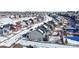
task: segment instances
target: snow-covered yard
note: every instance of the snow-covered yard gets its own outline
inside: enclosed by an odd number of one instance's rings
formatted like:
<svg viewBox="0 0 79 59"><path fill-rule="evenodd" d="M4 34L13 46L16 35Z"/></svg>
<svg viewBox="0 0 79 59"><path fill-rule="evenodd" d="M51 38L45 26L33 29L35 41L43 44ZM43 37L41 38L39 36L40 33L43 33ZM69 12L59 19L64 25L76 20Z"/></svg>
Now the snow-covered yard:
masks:
<svg viewBox="0 0 79 59"><path fill-rule="evenodd" d="M30 46L28 45L35 46L38 48L76 48L73 46L69 46L56 44L46 43L35 42L23 40L21 40L16 43L18 44L19 43L24 46Z"/></svg>

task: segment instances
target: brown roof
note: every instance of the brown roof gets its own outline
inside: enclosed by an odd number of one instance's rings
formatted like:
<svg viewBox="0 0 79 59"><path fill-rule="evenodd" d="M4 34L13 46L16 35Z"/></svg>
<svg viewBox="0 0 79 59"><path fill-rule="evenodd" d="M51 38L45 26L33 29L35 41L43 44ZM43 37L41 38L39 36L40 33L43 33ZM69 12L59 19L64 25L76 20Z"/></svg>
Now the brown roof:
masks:
<svg viewBox="0 0 79 59"><path fill-rule="evenodd" d="M16 44L12 47L15 48L22 48L24 47L20 44Z"/></svg>

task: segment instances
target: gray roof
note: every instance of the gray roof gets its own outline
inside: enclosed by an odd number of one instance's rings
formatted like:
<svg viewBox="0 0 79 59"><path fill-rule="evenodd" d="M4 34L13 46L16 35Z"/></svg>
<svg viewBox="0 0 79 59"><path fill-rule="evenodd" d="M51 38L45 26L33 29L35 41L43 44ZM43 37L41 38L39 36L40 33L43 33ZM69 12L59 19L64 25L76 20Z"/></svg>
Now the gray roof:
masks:
<svg viewBox="0 0 79 59"><path fill-rule="evenodd" d="M35 30L35 31L30 32L29 34L29 38L34 41L39 41L43 39L43 37L42 33L39 32Z"/></svg>

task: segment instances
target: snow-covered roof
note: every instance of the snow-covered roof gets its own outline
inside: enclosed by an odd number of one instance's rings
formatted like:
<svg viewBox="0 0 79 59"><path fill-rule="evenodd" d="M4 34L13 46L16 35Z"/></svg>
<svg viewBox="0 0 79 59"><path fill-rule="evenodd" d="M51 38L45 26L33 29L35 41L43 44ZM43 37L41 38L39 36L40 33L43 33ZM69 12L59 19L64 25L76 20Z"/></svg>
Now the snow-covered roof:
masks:
<svg viewBox="0 0 79 59"><path fill-rule="evenodd" d="M12 19L8 18L1 18L0 21L0 25L4 25L10 23L12 23Z"/></svg>
<svg viewBox="0 0 79 59"><path fill-rule="evenodd" d="M30 17L27 17L23 18L16 19L6 18L1 18L0 21L0 25L11 24L15 24L15 22L26 20L30 19Z"/></svg>
<svg viewBox="0 0 79 59"><path fill-rule="evenodd" d="M54 29L59 31L63 29L55 27L56 28Z"/></svg>

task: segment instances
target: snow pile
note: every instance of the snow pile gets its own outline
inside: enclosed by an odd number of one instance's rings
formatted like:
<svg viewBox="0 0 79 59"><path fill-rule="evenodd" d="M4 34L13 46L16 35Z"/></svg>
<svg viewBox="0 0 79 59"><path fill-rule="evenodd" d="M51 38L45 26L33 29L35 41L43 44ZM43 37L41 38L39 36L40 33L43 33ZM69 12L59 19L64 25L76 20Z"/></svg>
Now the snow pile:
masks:
<svg viewBox="0 0 79 59"><path fill-rule="evenodd" d="M30 46L28 45L37 46L37 48L74 48L74 46L69 46L63 45L55 44L43 43L35 42L29 41L21 40L16 43L19 43L24 46Z"/></svg>

